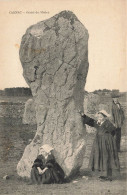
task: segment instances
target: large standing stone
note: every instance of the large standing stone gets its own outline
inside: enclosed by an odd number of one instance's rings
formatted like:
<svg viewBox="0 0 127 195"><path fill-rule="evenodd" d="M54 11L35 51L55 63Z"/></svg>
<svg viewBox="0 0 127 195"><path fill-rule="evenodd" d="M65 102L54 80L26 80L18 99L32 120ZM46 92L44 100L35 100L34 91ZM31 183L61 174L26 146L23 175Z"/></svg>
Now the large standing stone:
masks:
<svg viewBox="0 0 127 195"><path fill-rule="evenodd" d="M64 11L47 20L38 23L28 28L22 39L20 50L20 58L23 68L23 74L26 81L30 87L35 100L35 106L37 122L37 131L35 136L31 143L26 147L23 155L17 166L17 171L20 176L25 177L23 176L29 177L32 164L37 155L39 147L43 144L49 144L55 148L55 156L58 162L63 168L65 172L68 176L78 171L82 164L83 160L83 155L85 154L85 150L86 140L85 142L86 133L81 117L77 109L83 109L84 89L88 68L88 31L72 12L68 11Z"/></svg>

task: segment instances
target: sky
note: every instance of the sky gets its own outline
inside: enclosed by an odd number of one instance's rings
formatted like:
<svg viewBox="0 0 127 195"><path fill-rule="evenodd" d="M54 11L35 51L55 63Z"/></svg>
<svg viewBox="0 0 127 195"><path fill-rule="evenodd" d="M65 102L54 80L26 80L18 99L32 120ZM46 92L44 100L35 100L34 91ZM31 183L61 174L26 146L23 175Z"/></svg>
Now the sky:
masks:
<svg viewBox="0 0 127 195"><path fill-rule="evenodd" d="M97 89L118 89L121 91L127 91L127 82L126 75L127 77L126 60L126 15L125 11L126 7L126 0L58 0L0 0L0 45L0 89L11 87L28 87L22 75L23 70L19 58L19 50L21 39L25 32L28 27L38 22L49 18L63 10L69 10L73 12L84 25L87 29L89 34L88 50L89 56L89 70L85 87L85 90L89 91L93 91ZM38 13L31 14L25 13L28 11L37 11ZM14 11L19 11L19 14L15 14Z"/></svg>

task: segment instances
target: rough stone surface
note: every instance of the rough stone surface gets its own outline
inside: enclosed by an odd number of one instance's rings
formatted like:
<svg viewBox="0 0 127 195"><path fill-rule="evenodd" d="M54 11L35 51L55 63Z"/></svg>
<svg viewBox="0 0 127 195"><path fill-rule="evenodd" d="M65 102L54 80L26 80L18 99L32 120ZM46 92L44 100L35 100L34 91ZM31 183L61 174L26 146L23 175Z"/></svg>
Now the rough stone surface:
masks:
<svg viewBox="0 0 127 195"><path fill-rule="evenodd" d="M68 11L64 11L47 20L38 23L28 28L22 39L20 50L20 58L23 68L23 74L26 81L30 87L35 100L35 106L37 122L37 131L35 136L31 143L26 147L23 155L17 166L17 171L20 176L25 177L23 176L29 177L32 164L37 155L39 147L43 144L49 144L55 148L54 154L58 162L63 168L67 176L71 175L77 172L81 166L83 161L83 156L85 153L86 139L86 132L80 115L78 109L83 109L84 89L88 68L88 31L72 12Z"/></svg>
<svg viewBox="0 0 127 195"><path fill-rule="evenodd" d="M31 99L27 100L27 102L25 104L25 108L23 116L23 124L36 124L36 117L35 104L33 99Z"/></svg>

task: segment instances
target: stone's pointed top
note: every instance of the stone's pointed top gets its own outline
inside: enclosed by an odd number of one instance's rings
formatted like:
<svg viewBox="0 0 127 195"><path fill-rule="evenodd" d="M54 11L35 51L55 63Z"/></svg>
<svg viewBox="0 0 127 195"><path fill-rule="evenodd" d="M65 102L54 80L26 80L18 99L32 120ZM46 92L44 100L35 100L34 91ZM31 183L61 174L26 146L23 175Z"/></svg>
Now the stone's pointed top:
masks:
<svg viewBox="0 0 127 195"><path fill-rule="evenodd" d="M58 17L56 18L61 17L62 17L66 19L69 19L67 20L74 18L72 19L78 20L78 19L75 14L71 11L67 10L63 10L65 11L62 11L54 16L54 17Z"/></svg>

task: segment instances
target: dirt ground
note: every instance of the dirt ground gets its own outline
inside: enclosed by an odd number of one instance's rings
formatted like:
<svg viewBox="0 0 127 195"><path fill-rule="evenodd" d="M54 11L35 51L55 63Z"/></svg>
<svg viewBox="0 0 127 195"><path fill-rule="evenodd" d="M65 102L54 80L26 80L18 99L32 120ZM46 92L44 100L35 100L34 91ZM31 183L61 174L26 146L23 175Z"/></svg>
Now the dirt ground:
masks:
<svg viewBox="0 0 127 195"><path fill-rule="evenodd" d="M16 195L20 194L22 195L33 194L37 195L41 194L46 195L76 195L74 194L89 195L127 195L126 178L126 160L125 158L127 154L126 145L126 138L123 134L122 138L121 147L122 152L119 155L121 167L121 176L118 180L102 182L96 178L87 176L86 172L69 183L64 184L42 185L28 185L28 181L25 181L19 178L16 173L16 168L17 164L23 153L25 147L30 141L33 137L37 126L22 125L21 119L8 119L2 118L0 121L0 194L5 195L3 194ZM6 174L10 176L9 180L4 180L3 178ZM86 174L85 178L81 177Z"/></svg>
<svg viewBox="0 0 127 195"><path fill-rule="evenodd" d="M17 164L20 159L27 144L29 144L31 140L34 136L36 129L36 125L32 126L28 125L22 125L22 118L0 118L0 194L5 195L3 194L16 195L41 195L73 195L77 194L82 195L127 195L127 185L126 178L127 168L126 163L127 149L126 145L127 141L126 132L126 125L124 125L121 144L121 151L119 154L120 163L121 171L121 177L116 180L111 181L100 182L97 178L88 176L87 170L86 170L69 183L64 184L42 185L28 185L28 181L25 181L18 177L16 172L16 168ZM88 139L88 143L92 139L93 135L89 134ZM9 179L5 180L2 178L6 175L9 175ZM87 152L90 153L90 151Z"/></svg>

